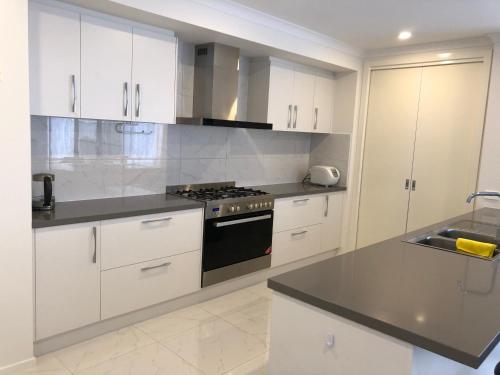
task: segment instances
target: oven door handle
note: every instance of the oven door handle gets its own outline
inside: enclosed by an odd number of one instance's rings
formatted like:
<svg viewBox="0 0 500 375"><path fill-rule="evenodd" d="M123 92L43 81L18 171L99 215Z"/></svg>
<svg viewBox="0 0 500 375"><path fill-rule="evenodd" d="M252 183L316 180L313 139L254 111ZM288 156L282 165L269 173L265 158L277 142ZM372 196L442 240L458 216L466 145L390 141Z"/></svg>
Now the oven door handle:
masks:
<svg viewBox="0 0 500 375"><path fill-rule="evenodd" d="M216 227L222 227L234 225L238 224L251 222L264 220L273 218L271 214L267 214L265 215L235 220L222 222L215 222L213 225Z"/></svg>

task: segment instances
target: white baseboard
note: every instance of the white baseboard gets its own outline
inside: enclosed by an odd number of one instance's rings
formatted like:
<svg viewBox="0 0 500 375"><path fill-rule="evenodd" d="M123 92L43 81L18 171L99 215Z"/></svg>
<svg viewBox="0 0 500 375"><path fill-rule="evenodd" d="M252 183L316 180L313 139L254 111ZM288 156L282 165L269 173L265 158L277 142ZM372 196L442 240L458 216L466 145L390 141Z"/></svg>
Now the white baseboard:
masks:
<svg viewBox="0 0 500 375"><path fill-rule="evenodd" d="M0 368L0 375L8 375L13 373L30 367L35 363L36 359L35 357L31 357L31 358Z"/></svg>
<svg viewBox="0 0 500 375"><path fill-rule="evenodd" d="M169 312L193 305L258 283L280 274L317 262L330 258L338 254L339 250L333 250L304 259L277 267L260 271L244 276L204 288L194 293L156 305L120 316L98 322L91 325L38 341L34 343L34 352L35 356L40 356L63 348L98 336L113 331L165 314Z"/></svg>

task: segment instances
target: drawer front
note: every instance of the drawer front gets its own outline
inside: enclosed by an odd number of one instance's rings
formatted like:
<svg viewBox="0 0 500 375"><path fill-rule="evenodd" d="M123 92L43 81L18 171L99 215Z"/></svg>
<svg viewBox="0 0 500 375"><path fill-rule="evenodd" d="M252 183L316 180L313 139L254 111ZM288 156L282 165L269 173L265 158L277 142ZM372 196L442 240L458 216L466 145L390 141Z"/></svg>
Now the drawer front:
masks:
<svg viewBox="0 0 500 375"><path fill-rule="evenodd" d="M275 201L273 232L278 232L285 231L297 228L314 225L322 222L324 213L325 199L325 195L315 195L311 196L304 196L289 198L279 199Z"/></svg>
<svg viewBox="0 0 500 375"><path fill-rule="evenodd" d="M305 227L283 232L275 233L273 236L272 259L272 267L277 266L312 256L321 252L320 243L320 229L321 225L315 225L313 226Z"/></svg>
<svg viewBox="0 0 500 375"><path fill-rule="evenodd" d="M113 220L103 221L101 228L102 270L124 266L201 249L203 211L200 209L192 210Z"/></svg>
<svg viewBox="0 0 500 375"><path fill-rule="evenodd" d="M195 251L187 253L105 271L101 272L101 318L105 319L136 310L200 290L201 282L201 251Z"/></svg>

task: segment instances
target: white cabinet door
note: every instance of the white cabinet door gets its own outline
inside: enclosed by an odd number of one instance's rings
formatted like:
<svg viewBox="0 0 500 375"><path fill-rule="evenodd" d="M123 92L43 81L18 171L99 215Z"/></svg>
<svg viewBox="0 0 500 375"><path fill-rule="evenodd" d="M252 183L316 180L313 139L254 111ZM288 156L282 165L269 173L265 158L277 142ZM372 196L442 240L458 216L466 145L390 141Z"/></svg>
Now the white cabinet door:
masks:
<svg viewBox="0 0 500 375"><path fill-rule="evenodd" d="M35 230L35 269L36 341L45 338L99 321L100 317L100 238L99 224L95 222L40 229Z"/></svg>
<svg viewBox="0 0 500 375"><path fill-rule="evenodd" d="M334 100L334 83L333 76L321 73L318 73L315 77L314 95L313 118L313 125L312 132L319 133L332 133L333 104Z"/></svg>
<svg viewBox="0 0 500 375"><path fill-rule="evenodd" d="M132 117L134 121L162 123L175 123L176 51L177 40L173 35L160 33L134 27L133 34L133 49L132 86L133 96Z"/></svg>
<svg viewBox="0 0 500 375"><path fill-rule="evenodd" d="M296 66L294 72L293 102L294 106L293 130L305 132L311 132L313 127L313 111L315 75L307 70L306 68L300 66Z"/></svg>
<svg viewBox="0 0 500 375"><path fill-rule="evenodd" d="M273 234L272 253L272 262L271 266L274 267L309 257L321 253L320 242L320 236L321 224L311 226L304 227Z"/></svg>
<svg viewBox="0 0 500 375"><path fill-rule="evenodd" d="M81 15L81 49L82 61L81 68L82 72L81 113L83 118L89 118L115 120L132 120L131 86L132 56L132 27L127 25L85 15Z"/></svg>
<svg viewBox="0 0 500 375"><path fill-rule="evenodd" d="M342 212L343 202L345 194L343 193L332 193L324 196L325 201L324 214L324 220L321 225L321 251L327 251L337 249L340 247L341 241L342 219Z"/></svg>
<svg viewBox="0 0 500 375"><path fill-rule="evenodd" d="M427 67L423 68L412 178L415 182L415 191L411 191L407 230L412 231L473 210L473 206L466 203L465 199L470 192L475 191L482 137L489 71L484 63L470 63Z"/></svg>
<svg viewBox="0 0 500 375"><path fill-rule="evenodd" d="M293 66L280 61L272 61L270 66L269 89L268 114L268 119L267 121L273 124L273 130L281 130L290 131L292 130L293 112L293 101L294 73Z"/></svg>
<svg viewBox="0 0 500 375"><path fill-rule="evenodd" d="M409 190L405 188L405 180L410 178L411 174L415 136L422 68L377 70L371 73L371 78L365 140L358 225L357 244L358 248L397 236L405 233L409 198Z"/></svg>
<svg viewBox="0 0 500 375"><path fill-rule="evenodd" d="M80 113L80 17L78 13L33 2L29 2L29 43L30 77L30 111L32 115L71 117L79 117Z"/></svg>

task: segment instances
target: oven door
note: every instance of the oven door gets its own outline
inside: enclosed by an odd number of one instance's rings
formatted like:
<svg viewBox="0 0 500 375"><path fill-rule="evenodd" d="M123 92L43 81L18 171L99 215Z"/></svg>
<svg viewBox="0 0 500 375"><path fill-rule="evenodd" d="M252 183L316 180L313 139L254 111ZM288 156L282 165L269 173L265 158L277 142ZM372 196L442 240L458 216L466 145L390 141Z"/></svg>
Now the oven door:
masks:
<svg viewBox="0 0 500 375"><path fill-rule="evenodd" d="M205 220L203 255L202 263L203 269L202 287L265 268L270 267L273 221L273 210L259 212Z"/></svg>

